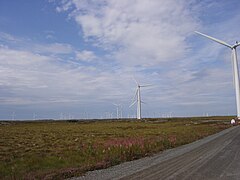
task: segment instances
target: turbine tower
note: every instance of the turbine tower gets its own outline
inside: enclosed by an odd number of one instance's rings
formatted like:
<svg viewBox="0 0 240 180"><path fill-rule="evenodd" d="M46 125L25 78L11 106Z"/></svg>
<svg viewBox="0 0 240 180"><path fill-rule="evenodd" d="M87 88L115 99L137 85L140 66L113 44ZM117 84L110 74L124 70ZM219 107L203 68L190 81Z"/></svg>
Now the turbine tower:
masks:
<svg viewBox="0 0 240 180"><path fill-rule="evenodd" d="M121 104L117 104L113 103L114 106L116 106L117 118L118 119L119 119L119 115L121 115L122 114L121 109ZM119 109L120 107L120 111Z"/></svg>
<svg viewBox="0 0 240 180"><path fill-rule="evenodd" d="M240 119L240 95L239 78L238 62L237 60L237 51L236 49L240 44L237 40L236 43L234 45L230 45L223 41L212 37L202 33L195 31L196 33L201 35L212 40L229 48L232 50L232 56L233 72L233 80L235 88L236 97L237 111L237 118Z"/></svg>
<svg viewBox="0 0 240 180"><path fill-rule="evenodd" d="M135 94L133 100L134 102L128 107L132 107L136 102L137 104L137 119L141 119L141 104L144 103L141 99L141 94L140 90L141 92L141 87L147 87L152 85L141 85L134 79L137 85L136 93ZM136 98L137 96L137 100Z"/></svg>

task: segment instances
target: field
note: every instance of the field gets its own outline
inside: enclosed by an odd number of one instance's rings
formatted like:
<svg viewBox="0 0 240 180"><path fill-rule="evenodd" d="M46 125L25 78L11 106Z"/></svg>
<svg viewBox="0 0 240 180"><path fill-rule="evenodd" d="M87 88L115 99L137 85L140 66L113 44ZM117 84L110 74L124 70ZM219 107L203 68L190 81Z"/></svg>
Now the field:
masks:
<svg viewBox="0 0 240 180"><path fill-rule="evenodd" d="M164 119L146 119L142 121L130 120L78 121L66 121L8 122L4 121L0 122L0 179L61 179L74 176L78 176L90 170L105 168L126 161L137 159L148 155L191 142L222 130L229 127L229 122L232 117L205 117L203 118L186 118Z"/></svg>

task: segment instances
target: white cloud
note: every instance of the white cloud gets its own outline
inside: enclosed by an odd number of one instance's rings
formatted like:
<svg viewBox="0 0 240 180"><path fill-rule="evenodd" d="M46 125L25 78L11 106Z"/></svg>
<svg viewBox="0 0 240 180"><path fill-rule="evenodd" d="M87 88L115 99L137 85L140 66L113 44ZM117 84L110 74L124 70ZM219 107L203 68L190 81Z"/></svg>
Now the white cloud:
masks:
<svg viewBox="0 0 240 180"><path fill-rule="evenodd" d="M13 36L7 33L1 32L0 33L0 40L10 41L8 42L14 41L15 42L19 40L20 39L16 38Z"/></svg>
<svg viewBox="0 0 240 180"><path fill-rule="evenodd" d="M68 54L73 52L73 49L71 45L67 44L58 43L54 43L52 44L47 44L41 45L39 44L34 47L34 49L36 52L45 53L61 54Z"/></svg>
<svg viewBox="0 0 240 180"><path fill-rule="evenodd" d="M198 22L194 16L191 9L191 4L187 1L182 1L172 0L168 1L150 0L138 0L132 1L124 0L118 1L104 0L96 2L94 1L78 0L62 1L62 11L70 10L70 16L81 26L85 39L91 41L94 37L94 42L106 49L118 49L113 52L112 58L114 58L121 63L136 65L155 65L160 62L169 61L177 58L184 57L188 49L186 39L198 26Z"/></svg>
<svg viewBox="0 0 240 180"><path fill-rule="evenodd" d="M77 60L78 59L82 61L86 61L89 62L98 58L96 56L94 53L95 52L84 50L82 51L78 51L74 52L76 53Z"/></svg>
<svg viewBox="0 0 240 180"><path fill-rule="evenodd" d="M56 57L49 55L42 55L29 51L17 50L4 47L0 47L0 90L1 94L0 99L1 104L11 105L17 105L57 103L73 103L84 104L93 102L101 102L107 99L112 99L113 97L126 92L120 92L120 85L125 87L128 82L126 82L128 75L119 75L117 72L105 71L92 66L86 66L78 64L77 65L73 62L66 63L66 61L59 62L60 57ZM79 55L81 59L88 60L96 57L89 51L83 51ZM119 82L116 84L114 79L119 79ZM120 76L124 76L121 79Z"/></svg>
<svg viewBox="0 0 240 180"><path fill-rule="evenodd" d="M51 40L55 40L55 32L50 30L47 30L43 32L45 33L45 38Z"/></svg>

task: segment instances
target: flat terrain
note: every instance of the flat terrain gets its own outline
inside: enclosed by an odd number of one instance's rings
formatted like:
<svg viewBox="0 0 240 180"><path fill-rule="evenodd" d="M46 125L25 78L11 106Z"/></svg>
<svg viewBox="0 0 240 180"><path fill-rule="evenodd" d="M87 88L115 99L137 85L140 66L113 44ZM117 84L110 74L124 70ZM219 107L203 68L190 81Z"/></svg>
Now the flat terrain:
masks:
<svg viewBox="0 0 240 180"><path fill-rule="evenodd" d="M240 179L240 174L239 170L240 164L240 126L236 126L211 136L190 144L169 150L151 157L122 164L109 169L91 172L84 177L77 178L79 179L112 179L133 180L146 179L150 180L169 179L177 179L181 180L188 179L200 180L205 179L211 179L236 180Z"/></svg>
<svg viewBox="0 0 240 180"><path fill-rule="evenodd" d="M88 171L105 168L125 162L130 161L151 155L167 149L177 147L197 140L220 131L229 127L229 121L232 117L207 117L203 118L186 118L164 119L146 119L142 121L130 120L119 120L83 121L59 121L15 122L0 122L0 179L60 179L82 175Z"/></svg>

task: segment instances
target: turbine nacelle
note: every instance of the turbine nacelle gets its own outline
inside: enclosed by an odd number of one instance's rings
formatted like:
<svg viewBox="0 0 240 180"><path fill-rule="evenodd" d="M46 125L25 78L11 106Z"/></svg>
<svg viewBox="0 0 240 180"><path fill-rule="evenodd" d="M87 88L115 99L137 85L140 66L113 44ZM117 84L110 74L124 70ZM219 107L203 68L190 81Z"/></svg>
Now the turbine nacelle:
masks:
<svg viewBox="0 0 240 180"><path fill-rule="evenodd" d="M232 50L233 49L240 45L240 44L237 40L236 43L232 46Z"/></svg>

